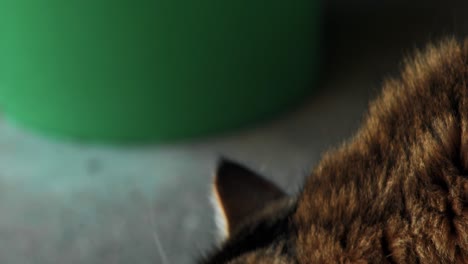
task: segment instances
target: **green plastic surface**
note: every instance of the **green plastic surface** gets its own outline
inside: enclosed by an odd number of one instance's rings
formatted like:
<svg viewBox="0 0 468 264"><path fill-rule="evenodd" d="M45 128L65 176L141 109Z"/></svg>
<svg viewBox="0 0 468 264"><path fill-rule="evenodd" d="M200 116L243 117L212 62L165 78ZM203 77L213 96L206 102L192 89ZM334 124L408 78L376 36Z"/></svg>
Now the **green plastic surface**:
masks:
<svg viewBox="0 0 468 264"><path fill-rule="evenodd" d="M143 139L164 140L203 135L236 127L270 116L297 101L311 90L316 73L319 20L319 1L315 0L131 0L0 0L0 105L6 114L20 123L47 133L79 138L106 140L132 140Z"/></svg>

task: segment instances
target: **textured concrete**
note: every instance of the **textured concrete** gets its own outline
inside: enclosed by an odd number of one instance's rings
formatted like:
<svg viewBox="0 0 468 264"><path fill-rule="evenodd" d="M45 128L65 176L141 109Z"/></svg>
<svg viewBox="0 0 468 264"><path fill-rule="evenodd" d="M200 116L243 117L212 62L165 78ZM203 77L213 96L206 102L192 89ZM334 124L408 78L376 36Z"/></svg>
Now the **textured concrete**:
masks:
<svg viewBox="0 0 468 264"><path fill-rule="evenodd" d="M350 137L358 126L369 100L378 90L383 78L396 72L402 57L429 40L451 33L461 36L467 31L467 21L462 4L436 7L426 4L419 7L409 7L396 4L377 6L368 1L359 1L358 8L335 1L327 6L324 27L324 57L320 83L316 86L321 89L301 107L268 123L213 138L161 146L129 146L123 147L86 144L45 138L17 127L0 117L0 264L140 263L165 263L158 248L163 247L169 263L193 263L193 257L211 245L214 232L208 200L210 173L219 154L239 160L267 175L290 192L294 192L308 172L318 161L324 150Z"/></svg>

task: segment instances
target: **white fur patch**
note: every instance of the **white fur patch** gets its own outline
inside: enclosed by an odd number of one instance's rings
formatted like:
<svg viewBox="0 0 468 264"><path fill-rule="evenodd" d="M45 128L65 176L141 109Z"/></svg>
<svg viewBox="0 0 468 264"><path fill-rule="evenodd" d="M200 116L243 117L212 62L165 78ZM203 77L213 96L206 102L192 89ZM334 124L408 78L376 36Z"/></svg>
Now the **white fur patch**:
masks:
<svg viewBox="0 0 468 264"><path fill-rule="evenodd" d="M228 221L218 193L215 187L213 186L212 194L210 199L214 210L215 223L217 228L218 238L219 242L222 242L226 240L229 236Z"/></svg>

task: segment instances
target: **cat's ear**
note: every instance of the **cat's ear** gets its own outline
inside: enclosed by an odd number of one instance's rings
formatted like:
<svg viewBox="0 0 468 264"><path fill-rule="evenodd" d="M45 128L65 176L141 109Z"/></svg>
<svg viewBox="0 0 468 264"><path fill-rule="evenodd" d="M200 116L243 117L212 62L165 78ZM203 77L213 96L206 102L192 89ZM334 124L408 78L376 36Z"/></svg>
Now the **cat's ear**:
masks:
<svg viewBox="0 0 468 264"><path fill-rule="evenodd" d="M270 202L286 197L285 193L273 183L265 179L254 172L234 162L224 159L220 159L213 183L213 200L216 212L216 223L222 240L226 239L239 225L253 213L261 209Z"/></svg>

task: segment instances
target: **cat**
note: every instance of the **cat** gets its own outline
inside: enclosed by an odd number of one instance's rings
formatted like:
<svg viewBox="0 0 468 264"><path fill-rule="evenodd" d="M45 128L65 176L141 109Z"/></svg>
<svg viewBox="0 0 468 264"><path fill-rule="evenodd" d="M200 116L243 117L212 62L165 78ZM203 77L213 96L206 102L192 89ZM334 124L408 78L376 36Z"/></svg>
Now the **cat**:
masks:
<svg viewBox="0 0 468 264"><path fill-rule="evenodd" d="M400 77L387 80L379 97L373 101L361 127L352 139L337 149L327 152L319 164L307 178L301 191L296 196L289 196L274 184L247 168L235 162L223 159L219 163L213 186L214 198L218 214L217 222L221 230L222 243L199 260L198 264L293 264L330 263L468 263L468 205L468 149L468 41L458 41L453 38L448 38L434 45L429 45L423 52L417 51L415 56L406 61Z"/></svg>

